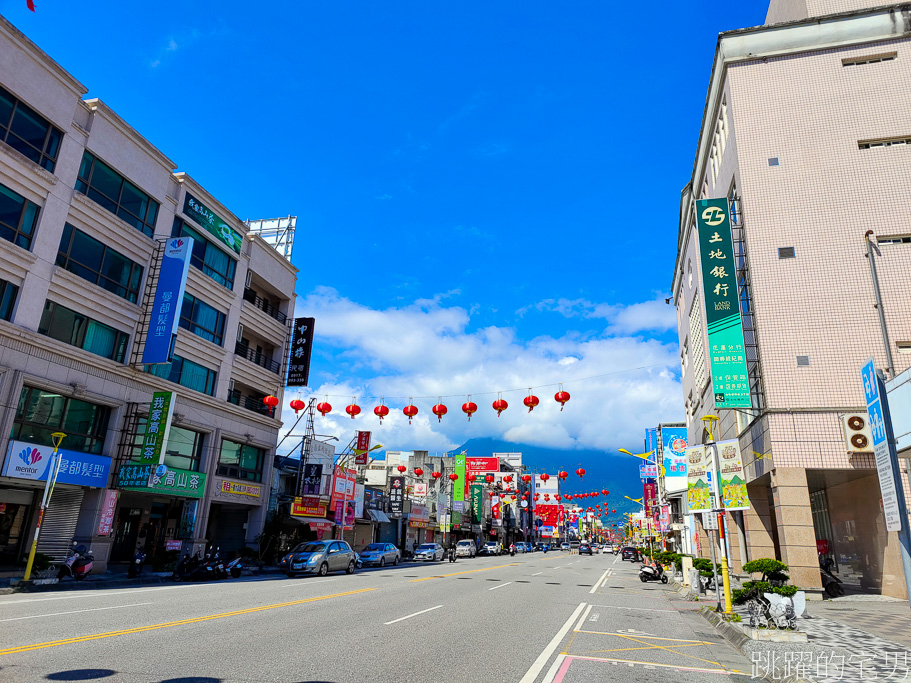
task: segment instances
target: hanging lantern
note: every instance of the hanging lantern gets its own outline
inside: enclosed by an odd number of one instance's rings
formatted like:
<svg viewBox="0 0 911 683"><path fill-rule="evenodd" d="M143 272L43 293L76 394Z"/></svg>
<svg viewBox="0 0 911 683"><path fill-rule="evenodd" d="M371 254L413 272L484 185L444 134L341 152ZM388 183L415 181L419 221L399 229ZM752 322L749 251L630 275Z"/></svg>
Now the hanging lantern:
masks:
<svg viewBox="0 0 911 683"><path fill-rule="evenodd" d="M397 468L398 471L403 474L407 471L407 467L404 465L399 465Z"/></svg>
<svg viewBox="0 0 911 683"><path fill-rule="evenodd" d="M470 483L474 483L478 477L474 474L467 474L467 479Z"/></svg>
<svg viewBox="0 0 911 683"><path fill-rule="evenodd" d="M418 408L411 403L403 409L404 414L409 418L409 424L411 424L412 418L418 414Z"/></svg>
<svg viewBox="0 0 911 683"><path fill-rule="evenodd" d="M301 399L295 399L290 402L290 407L295 411L295 415L298 415L299 411L305 409L306 405Z"/></svg>
<svg viewBox="0 0 911 683"><path fill-rule="evenodd" d="M531 481L532 477L530 476L532 475L526 474L521 477L523 482L527 483Z"/></svg>
<svg viewBox="0 0 911 683"><path fill-rule="evenodd" d="M525 494L524 493L521 497L522 500L527 500L527 495Z"/></svg>
<svg viewBox="0 0 911 683"><path fill-rule="evenodd" d="M616 513L616 509L612 509L611 511L612 513Z"/></svg>
<svg viewBox="0 0 911 683"><path fill-rule="evenodd" d="M351 417L352 421L361 411L361 409L356 403L352 402L352 404L348 405L345 410L347 414Z"/></svg>
<svg viewBox="0 0 911 683"><path fill-rule="evenodd" d="M462 411L467 414L469 422L472 414L476 412L478 408L476 404L470 401L470 395L469 400L462 405Z"/></svg>
<svg viewBox="0 0 911 683"><path fill-rule="evenodd" d="M421 477L423 474L423 469L422 469L418 467L414 469L414 472L416 476Z"/></svg>
<svg viewBox="0 0 911 683"><path fill-rule="evenodd" d="M583 478L586 470L580 467L576 470L576 474L582 479Z"/></svg>
<svg viewBox="0 0 911 683"><path fill-rule="evenodd" d="M563 481L568 477L568 473L565 471L560 471L557 476Z"/></svg>
<svg viewBox="0 0 911 683"><path fill-rule="evenodd" d="M601 494L605 496L609 495L609 490L605 489L602 489Z"/></svg>
<svg viewBox="0 0 911 683"><path fill-rule="evenodd" d="M442 475L442 473L438 471L432 471L431 476L436 480L438 480Z"/></svg>
<svg viewBox="0 0 911 683"><path fill-rule="evenodd" d="M590 494L592 497L596 497L601 494L598 492L593 492Z"/></svg>
<svg viewBox="0 0 911 683"><path fill-rule="evenodd" d="M562 500L563 497L559 494L555 494L554 498L558 501L558 502Z"/></svg>
<svg viewBox="0 0 911 683"><path fill-rule="evenodd" d="M549 502L550 498L549 494L544 494L544 500Z"/></svg>
<svg viewBox="0 0 911 683"><path fill-rule="evenodd" d="M485 476L485 481L488 483L492 483L495 481L495 477L493 475L489 474Z"/></svg>
<svg viewBox="0 0 911 683"><path fill-rule="evenodd" d="M498 399L492 403L493 409L497 411L497 418L504 411L508 408L508 403L499 396Z"/></svg>
<svg viewBox="0 0 911 683"><path fill-rule="evenodd" d="M554 396L555 400L561 404L561 412L565 406L565 403L570 400L570 396L569 392L563 391L562 388L562 383L561 388Z"/></svg>
<svg viewBox="0 0 911 683"><path fill-rule="evenodd" d="M332 411L332 406L326 401L318 403L316 407L318 413L319 411L324 418L326 414Z"/></svg>
<svg viewBox="0 0 911 683"><path fill-rule="evenodd" d="M512 495L510 496L511 500L516 500L516 496L514 495Z"/></svg>
<svg viewBox="0 0 911 683"><path fill-rule="evenodd" d="M539 498L539 493L535 493L534 496L534 500L536 500L536 502Z"/></svg>
<svg viewBox="0 0 911 683"><path fill-rule="evenodd" d="M438 422L441 422L442 418L448 411L447 407L440 402L432 407L432 413L438 417Z"/></svg>
<svg viewBox="0 0 911 683"><path fill-rule="evenodd" d="M265 396L262 400L263 403L270 408L273 408L277 406L279 402L278 398L272 395L268 395L270 396Z"/></svg>
<svg viewBox="0 0 911 683"><path fill-rule="evenodd" d="M550 477L547 473L543 473L540 475L540 479L544 482L546 483L549 479Z"/></svg>
<svg viewBox="0 0 911 683"><path fill-rule="evenodd" d="M570 494L565 494L564 497L567 500L572 500L573 498L574 497Z"/></svg>
<svg viewBox="0 0 911 683"><path fill-rule="evenodd" d="M513 477L511 475L507 475L503 478L505 482L510 483L513 481Z"/></svg>
<svg viewBox="0 0 911 683"><path fill-rule="evenodd" d="M531 390L529 390L529 394L523 401L524 405L528 407L529 414L540 402L538 397L531 394Z"/></svg>
<svg viewBox="0 0 911 683"><path fill-rule="evenodd" d="M383 420L389 413L389 408L382 404L375 407L374 410L375 415L379 418L381 425Z"/></svg>
<svg viewBox="0 0 911 683"><path fill-rule="evenodd" d="M488 492L489 497L492 498L496 495L495 494L493 491L489 491L491 492Z"/></svg>
<svg viewBox="0 0 911 683"><path fill-rule="evenodd" d="M458 480L459 476L457 473L452 473L448 475L449 479L454 482Z"/></svg>

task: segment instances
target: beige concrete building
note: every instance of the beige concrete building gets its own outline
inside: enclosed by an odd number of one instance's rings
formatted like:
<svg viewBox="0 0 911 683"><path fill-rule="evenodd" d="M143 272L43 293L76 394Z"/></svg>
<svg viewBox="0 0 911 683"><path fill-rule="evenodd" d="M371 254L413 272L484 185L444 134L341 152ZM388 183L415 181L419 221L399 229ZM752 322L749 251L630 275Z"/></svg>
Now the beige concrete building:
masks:
<svg viewBox="0 0 911 683"><path fill-rule="evenodd" d="M789 565L794 582L809 589L821 589L818 551L835 560L848 589L904 597L905 587L895 534L886 532L870 439L852 416L867 420L860 368L870 356L892 377L911 365L911 148L911 19L905 6L882 7L874 0L772 0L766 25L719 35L692 177L682 192L673 290L677 311L689 443L701 443L705 435L700 418L715 410L694 210L698 199L726 197L730 200L738 292L742 310L751 410L722 410L718 439L739 438L747 467L750 512L730 517L735 570L744 558L777 557ZM865 241L865 232L871 231L893 366L889 368ZM705 534L701 534L702 555L707 555Z"/></svg>
<svg viewBox="0 0 911 683"><path fill-rule="evenodd" d="M175 173L175 163L98 99L82 100L87 89L4 19L0 19L0 464L0 570L20 566L34 527L53 431L67 432L60 475L38 549L59 560L73 538L94 548L97 571L111 561L128 561L139 545L152 555L175 547L190 550L208 541L230 551L253 542L267 510L274 448L281 423L261 399L271 393L281 398L296 269L186 173ZM171 237L193 237L194 244L171 364L143 366L141 358L164 243ZM149 487L139 459L154 391L173 391L177 401L164 461L168 471L159 485Z"/></svg>

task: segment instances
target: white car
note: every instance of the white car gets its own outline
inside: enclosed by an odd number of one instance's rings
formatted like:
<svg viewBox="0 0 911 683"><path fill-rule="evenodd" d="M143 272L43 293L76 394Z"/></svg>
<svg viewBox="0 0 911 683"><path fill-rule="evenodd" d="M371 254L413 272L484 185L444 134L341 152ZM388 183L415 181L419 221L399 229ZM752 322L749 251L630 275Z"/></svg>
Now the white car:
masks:
<svg viewBox="0 0 911 683"><path fill-rule="evenodd" d="M475 558L477 551L476 546L474 542L470 540L461 540L456 545L456 553L457 557L464 557Z"/></svg>
<svg viewBox="0 0 911 683"><path fill-rule="evenodd" d="M427 543L419 546L416 550L414 556L414 561L442 561L445 555L445 551L441 545L436 543Z"/></svg>
<svg viewBox="0 0 911 683"><path fill-rule="evenodd" d="M481 549L481 554L490 555L501 555L503 551L501 546L498 542L492 541L487 541Z"/></svg>

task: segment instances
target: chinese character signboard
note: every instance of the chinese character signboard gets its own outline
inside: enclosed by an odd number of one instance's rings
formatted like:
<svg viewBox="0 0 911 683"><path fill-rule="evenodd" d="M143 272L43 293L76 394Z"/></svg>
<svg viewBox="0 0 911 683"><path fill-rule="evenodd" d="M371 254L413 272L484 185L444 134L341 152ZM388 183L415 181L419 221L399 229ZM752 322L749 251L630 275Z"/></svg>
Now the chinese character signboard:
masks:
<svg viewBox="0 0 911 683"><path fill-rule="evenodd" d="M303 475L302 494L305 495L317 496L321 494L322 472L323 464L305 464Z"/></svg>
<svg viewBox="0 0 911 683"><path fill-rule="evenodd" d="M887 424L888 409L884 384L876 374L872 357L862 368L862 376L871 433L881 492L881 500L887 531L900 531L902 527L902 515L900 503L900 480L896 483L897 461L891 430L891 424Z"/></svg>
<svg viewBox="0 0 911 683"><path fill-rule="evenodd" d="M163 460L174 407L174 398L172 392L154 392L147 420L142 444L141 461L147 463L161 464Z"/></svg>
<svg viewBox="0 0 911 683"><path fill-rule="evenodd" d="M117 490L107 489L104 496L96 534L103 537L111 534L119 493Z"/></svg>
<svg viewBox="0 0 911 683"><path fill-rule="evenodd" d="M421 483L419 482L414 484L413 489L413 495L417 498L426 498L428 492L428 488L426 483Z"/></svg>
<svg viewBox="0 0 911 683"><path fill-rule="evenodd" d="M709 463L705 446L700 445L686 448L687 468L687 502L689 511L701 511L713 509L709 472Z"/></svg>
<svg viewBox="0 0 911 683"><path fill-rule="evenodd" d="M645 508L645 512L646 516L651 516L651 511L658 503L657 481L653 479L646 479L643 483L643 504Z"/></svg>
<svg viewBox="0 0 911 683"><path fill-rule="evenodd" d="M204 492L207 474L169 467L166 472L159 476L154 465L150 464L128 464L121 465L118 475L118 487L122 489L138 490L155 494L159 493L164 494L195 498L201 498Z"/></svg>
<svg viewBox="0 0 911 683"><path fill-rule="evenodd" d="M291 516L301 516L326 517L327 513L327 503L316 497L305 496L305 497L295 499L292 503L290 510Z"/></svg>
<svg viewBox="0 0 911 683"><path fill-rule="evenodd" d="M370 450L371 432L367 431L357 431L357 439L355 464L360 465L366 465L368 461L368 451Z"/></svg>
<svg viewBox="0 0 911 683"><path fill-rule="evenodd" d="M405 481L403 476L394 476L389 479L390 513L398 515L402 514L404 505L404 495Z"/></svg>
<svg viewBox="0 0 911 683"><path fill-rule="evenodd" d="M60 461L57 480L58 483L102 488L106 487L112 459L106 457L74 451L59 449L58 454ZM47 481L49 467L52 461L53 447L18 441L11 441L8 448L6 462L2 474L9 477L37 481Z"/></svg>
<svg viewBox="0 0 911 683"><path fill-rule="evenodd" d="M179 537L186 539L192 538L194 533L199 504L199 500L185 500L180 522Z"/></svg>
<svg viewBox="0 0 911 683"><path fill-rule="evenodd" d="M301 317L294 319L290 349L286 386L292 387L299 386L308 386L315 318Z"/></svg>
<svg viewBox="0 0 911 683"><path fill-rule="evenodd" d="M255 497L259 497L262 491L262 487L258 485L244 483L226 480L222 480L218 485L218 489L222 492L237 495L242 495Z"/></svg>
<svg viewBox="0 0 911 683"><path fill-rule="evenodd" d="M640 467L640 478L643 479L653 478L657 478L658 474L658 468L657 464L653 463L641 463L639 467Z"/></svg>
<svg viewBox="0 0 911 683"><path fill-rule="evenodd" d="M475 474L491 472L499 472L499 457L466 457L466 471L470 474Z"/></svg>
<svg viewBox="0 0 911 683"><path fill-rule="evenodd" d="M185 197L183 212L220 241L237 253L241 252L242 237L225 222L204 205L187 193Z"/></svg>
<svg viewBox="0 0 911 683"><path fill-rule="evenodd" d="M333 483L330 505L331 509L336 509L337 503L341 501L348 501L353 500L355 487L356 475L356 470L336 466L334 470Z"/></svg>
<svg viewBox="0 0 911 683"><path fill-rule="evenodd" d="M719 486L721 491L722 506L728 511L750 509L740 448L738 439L727 441L719 442L713 447L718 449L720 471L718 475Z"/></svg>
<svg viewBox="0 0 911 683"><path fill-rule="evenodd" d="M471 512L472 520L475 524L480 523L481 519L483 519L484 501L484 487L480 485L471 485Z"/></svg>
<svg viewBox="0 0 911 683"><path fill-rule="evenodd" d="M700 200L696 201L696 219L698 231L708 338L715 408L751 408L739 298L728 202L726 198Z"/></svg>
<svg viewBox="0 0 911 683"><path fill-rule="evenodd" d="M181 237L171 239L166 242L159 273L158 281L149 320L142 359L142 364L165 364L171 361L172 341L178 327L193 244L192 238Z"/></svg>
<svg viewBox="0 0 911 683"><path fill-rule="evenodd" d="M455 473L458 477L453 486L453 501L464 501L467 487L466 470L466 454L462 453L454 455L454 465Z"/></svg>
<svg viewBox="0 0 911 683"><path fill-rule="evenodd" d="M657 428L646 428L645 433L645 453L654 453L657 447Z"/></svg>
<svg viewBox="0 0 911 683"><path fill-rule="evenodd" d="M663 452L659 455L663 459L664 477L686 477L686 461L687 431L685 427L667 427L663 426L659 428L660 438L660 447Z"/></svg>

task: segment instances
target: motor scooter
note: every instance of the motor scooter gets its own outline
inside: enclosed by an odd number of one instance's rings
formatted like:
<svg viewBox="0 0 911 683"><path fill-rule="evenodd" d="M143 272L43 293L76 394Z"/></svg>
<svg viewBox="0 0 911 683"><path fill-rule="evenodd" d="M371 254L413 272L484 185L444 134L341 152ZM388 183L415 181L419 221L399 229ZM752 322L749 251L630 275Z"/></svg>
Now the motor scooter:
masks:
<svg viewBox="0 0 911 683"><path fill-rule="evenodd" d="M146 557L146 554L141 549L137 549L136 553L128 569L128 578L136 578L141 574Z"/></svg>
<svg viewBox="0 0 911 683"><path fill-rule="evenodd" d="M243 568L241 559L242 558L238 557L228 563L225 568L232 578L236 578L240 577L242 568Z"/></svg>
<svg viewBox="0 0 911 683"><path fill-rule="evenodd" d="M57 575L58 581L68 575L78 581L83 580L91 571L93 567L94 556L91 550L87 550L86 546L81 544L76 547L74 543L74 548L69 551L63 564L60 565Z"/></svg>
<svg viewBox="0 0 911 683"><path fill-rule="evenodd" d="M836 562L831 558L820 559L821 580L825 591L832 598L844 596L845 592L841 584L843 583L838 577L833 574L832 569Z"/></svg>
<svg viewBox="0 0 911 683"><path fill-rule="evenodd" d="M451 546L448 551L448 557L450 562L453 563L457 561L456 548L453 546Z"/></svg>
<svg viewBox="0 0 911 683"><path fill-rule="evenodd" d="M643 564L640 569L639 575L640 581L644 582L660 580L663 584L668 584L668 578L660 564L656 564L653 566Z"/></svg>
<svg viewBox="0 0 911 683"><path fill-rule="evenodd" d="M207 554L205 560L201 561L197 552L192 556L186 553L175 569L172 575L172 579L176 582L183 581L207 581L215 578L210 556Z"/></svg>
<svg viewBox="0 0 911 683"><path fill-rule="evenodd" d="M511 557L516 555L516 549L514 544L511 544L509 549L509 553Z"/></svg>

